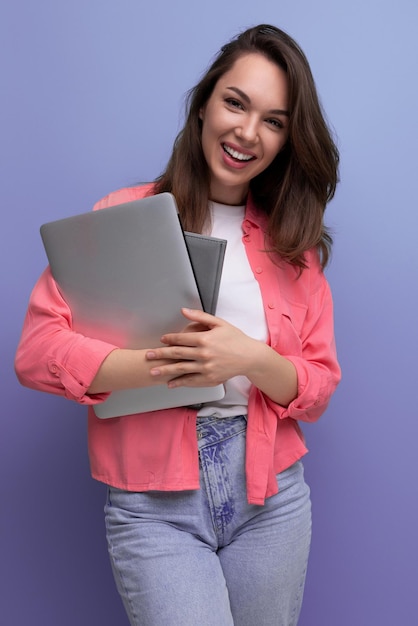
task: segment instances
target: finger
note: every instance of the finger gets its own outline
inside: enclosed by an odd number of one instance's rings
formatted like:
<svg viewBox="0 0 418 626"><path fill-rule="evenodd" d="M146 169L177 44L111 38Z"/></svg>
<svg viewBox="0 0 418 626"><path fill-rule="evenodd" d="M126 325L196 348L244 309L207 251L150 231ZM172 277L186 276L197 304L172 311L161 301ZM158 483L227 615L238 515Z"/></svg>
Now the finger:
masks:
<svg viewBox="0 0 418 626"><path fill-rule="evenodd" d="M182 346L191 348L192 347L196 347L199 343L202 333L200 332L171 333L163 335L160 339L161 343L166 344L172 346L176 346L180 347Z"/></svg>
<svg viewBox="0 0 418 626"><path fill-rule="evenodd" d="M159 348L151 350L148 350L145 354L145 358L150 361L155 360L168 360L176 362L184 360L194 360L196 356L194 350L193 351L194 346L187 347L182 344L178 345L173 344L170 342L166 343L170 343L170 347Z"/></svg>
<svg viewBox="0 0 418 626"><path fill-rule="evenodd" d="M155 377L160 376L170 380L171 379L193 375L200 373L198 368L195 362L191 361L184 361L172 365L168 365L152 367L150 371L151 376Z"/></svg>
<svg viewBox="0 0 418 626"><path fill-rule="evenodd" d="M172 389L182 387L195 387L199 386L199 374L189 374L187 375L183 375L168 381L167 385L169 389Z"/></svg>
<svg viewBox="0 0 418 626"><path fill-rule="evenodd" d="M209 326L202 324L198 322L191 322L186 325L181 331L182 333L199 332L205 331L209 330Z"/></svg>
<svg viewBox="0 0 418 626"><path fill-rule="evenodd" d="M182 308L182 314L188 319L194 322L202 324L211 328L218 324L221 320L215 316L200 310L186 308Z"/></svg>
<svg viewBox="0 0 418 626"><path fill-rule="evenodd" d="M210 387L218 385L220 382L208 379L199 372L191 373L176 377L168 381L167 386L171 389L179 387Z"/></svg>

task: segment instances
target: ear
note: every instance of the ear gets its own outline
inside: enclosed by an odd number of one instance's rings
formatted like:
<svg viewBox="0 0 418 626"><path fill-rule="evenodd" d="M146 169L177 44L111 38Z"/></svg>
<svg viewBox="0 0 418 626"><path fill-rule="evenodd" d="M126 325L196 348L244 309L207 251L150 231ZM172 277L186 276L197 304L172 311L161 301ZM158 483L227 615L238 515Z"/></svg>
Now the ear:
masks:
<svg viewBox="0 0 418 626"><path fill-rule="evenodd" d="M202 121L204 121L205 107L201 107L201 109L199 111L199 119Z"/></svg>

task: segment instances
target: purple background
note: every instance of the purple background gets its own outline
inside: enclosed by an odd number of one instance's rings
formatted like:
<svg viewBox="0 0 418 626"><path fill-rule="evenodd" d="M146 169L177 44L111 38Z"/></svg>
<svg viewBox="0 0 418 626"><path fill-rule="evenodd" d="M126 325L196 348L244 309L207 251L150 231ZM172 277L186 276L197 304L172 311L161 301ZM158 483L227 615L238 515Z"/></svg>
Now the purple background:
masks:
<svg viewBox="0 0 418 626"><path fill-rule="evenodd" d="M265 20L284 27L300 42L310 60L324 106L338 134L342 157L341 186L327 213L337 242L328 275L334 294L338 346L344 377L325 417L305 430L311 452L306 459L306 471L313 493L314 539L301 626L412 626L417 623L418 539L417 434L417 218L418 6L414 0L383 1L277 0L196 2L80 0L70 2L17 0L2 4L0 22L1 104L0 172L1 180L1 396L3 400L1 437L0 590L1 622L10 626L36 625L49 626L121 626L127 622L112 580L105 544L102 514L105 488L90 478L87 458L84 409L66 400L20 388L13 371L13 359L30 291L46 262L38 230L42 222L90 209L95 201L113 189L159 175L181 123L182 95L194 84L219 46L240 29Z"/></svg>

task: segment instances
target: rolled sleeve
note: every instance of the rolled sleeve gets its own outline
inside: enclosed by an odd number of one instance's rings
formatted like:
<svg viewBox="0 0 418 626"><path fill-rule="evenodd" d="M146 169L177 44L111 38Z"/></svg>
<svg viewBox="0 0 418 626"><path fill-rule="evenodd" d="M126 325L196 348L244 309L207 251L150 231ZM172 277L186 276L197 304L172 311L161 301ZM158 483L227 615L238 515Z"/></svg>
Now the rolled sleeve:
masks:
<svg viewBox="0 0 418 626"><path fill-rule="evenodd" d="M41 276L34 288L30 298L29 304L15 358L15 371L21 384L30 388L63 396L82 404L95 404L106 399L109 394L88 395L87 391L103 361L117 346L98 340L88 338L72 330L72 318L70 309L62 297L48 267Z"/></svg>
<svg viewBox="0 0 418 626"><path fill-rule="evenodd" d="M330 369L324 365L308 363L302 359L293 357L287 357L294 365L296 369L298 378L298 394L294 401L291 402L287 408L279 407L279 415L281 419L288 417L305 421L316 421L320 417L327 407L331 397L337 386L340 379L340 372L338 367Z"/></svg>
<svg viewBox="0 0 418 626"><path fill-rule="evenodd" d="M85 405L95 404L104 401L109 395L109 393L94 394L87 394L88 389L103 361L110 352L108 345L92 340L85 342L78 342L70 355L62 362L56 357L50 358L47 362L47 369L51 376L51 383L57 390L62 389L63 394L66 398ZM76 356L81 351L85 357Z"/></svg>
<svg viewBox="0 0 418 626"><path fill-rule="evenodd" d="M280 352L283 356L293 363L297 373L298 383L298 396L286 407L276 406L276 412L280 419L291 418L306 421L315 421L320 417L327 407L331 397L341 379L341 371L338 362L334 334L333 306L331 293L328 283L321 273L316 284L315 292L310 295L310 300L302 326L299 332L299 351L292 353Z"/></svg>

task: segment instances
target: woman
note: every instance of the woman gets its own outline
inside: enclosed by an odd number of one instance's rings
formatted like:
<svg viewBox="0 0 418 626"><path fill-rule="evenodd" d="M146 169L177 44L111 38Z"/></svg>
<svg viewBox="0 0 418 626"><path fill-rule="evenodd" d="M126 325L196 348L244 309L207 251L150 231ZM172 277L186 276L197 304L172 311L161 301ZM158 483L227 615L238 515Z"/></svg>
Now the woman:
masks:
<svg viewBox="0 0 418 626"><path fill-rule="evenodd" d="M300 459L307 451L298 421L318 420L341 378L334 345L331 293L322 271L328 259L331 242L322 217L337 184L338 154L322 114L309 66L297 44L284 31L264 24L246 31L227 44L190 95L185 126L177 139L166 171L152 184L115 191L96 205L97 209L165 191L175 194L184 228L228 239L228 244L216 316L184 309L185 332L164 334L161 346L131 351L78 335L71 327L71 314L47 268L33 291L16 358L16 372L23 385L68 397L89 406L89 447L92 475L109 486L105 512L109 552L118 589L132 625L289 626L298 623L310 543L310 499ZM161 384L171 387L214 385L223 383L227 391L222 401L197 408L183 407L104 420L96 419L92 407L115 390Z"/></svg>

